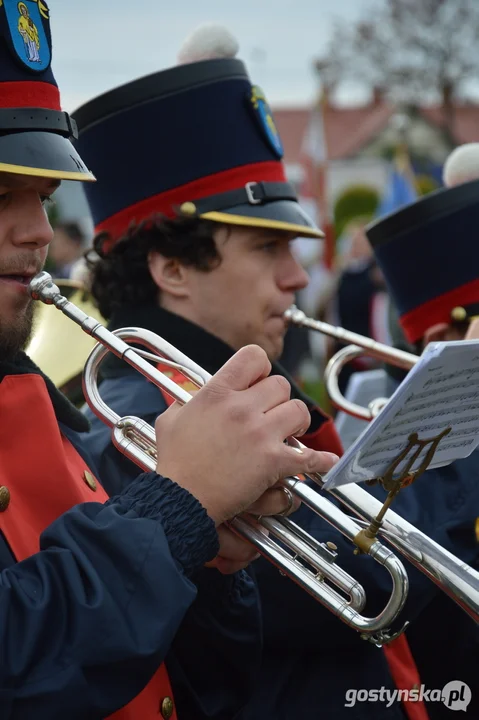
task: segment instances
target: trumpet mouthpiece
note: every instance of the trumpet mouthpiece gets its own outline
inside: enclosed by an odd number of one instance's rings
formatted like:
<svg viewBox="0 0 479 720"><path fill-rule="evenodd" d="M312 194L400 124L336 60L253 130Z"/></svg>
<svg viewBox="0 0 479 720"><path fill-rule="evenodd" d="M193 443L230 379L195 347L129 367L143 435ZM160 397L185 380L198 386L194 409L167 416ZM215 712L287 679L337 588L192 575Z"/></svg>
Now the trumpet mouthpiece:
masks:
<svg viewBox="0 0 479 720"><path fill-rule="evenodd" d="M59 288L54 283L50 274L45 271L42 271L35 276L30 282L29 287L29 293L34 300L39 300L47 304L54 304L55 298L61 295Z"/></svg>
<svg viewBox="0 0 479 720"><path fill-rule="evenodd" d="M300 310L294 305L293 305L285 311L284 316L285 321L295 324L301 324L305 320L306 316L304 312Z"/></svg>

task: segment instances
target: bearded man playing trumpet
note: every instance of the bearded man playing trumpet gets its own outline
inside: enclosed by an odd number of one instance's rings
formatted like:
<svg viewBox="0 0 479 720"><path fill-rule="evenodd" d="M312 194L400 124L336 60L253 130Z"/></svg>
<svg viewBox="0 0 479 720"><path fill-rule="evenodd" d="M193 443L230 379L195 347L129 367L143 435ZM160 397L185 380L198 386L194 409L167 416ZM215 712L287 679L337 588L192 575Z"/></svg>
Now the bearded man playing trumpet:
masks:
<svg viewBox="0 0 479 720"><path fill-rule="evenodd" d="M156 332L211 373L244 344L255 342L265 349L276 373L285 374L277 364L287 326L282 316L308 278L291 253L290 242L296 235L318 238L322 235L304 215L284 177L281 142L263 94L251 85L244 66L232 57L215 58L209 41L207 54L192 40L181 57L183 65L137 81L93 100L74 114L79 126L79 146L99 180L87 195L97 231L91 290L111 329L135 325ZM255 696L242 716L246 720L294 717L350 718L350 709L344 707L348 688L410 688L421 682L404 634L382 651L361 639L262 558L253 567L262 598L265 648ZM441 473L428 473L395 507L441 544L457 552L451 527L459 531L469 521L468 501L456 505ZM149 422L166 409L171 399L112 357L103 362L101 396L119 415L134 414ZM294 519L320 542L332 542L339 551L339 562L367 588L371 597L370 610L382 608L391 593L386 573L367 560L358 560L344 537L302 505ZM109 430L91 415L90 449L113 494L129 482L134 470L112 445ZM305 399L310 412L310 424L301 440L310 447L342 452L332 421L293 385L293 397ZM411 568L409 601L403 619L414 620L440 591L420 573ZM424 720L427 716L422 702L391 705L390 717ZM356 705L354 711L357 718L384 718L384 706L377 704ZM434 483L441 501L430 503L424 517L420 510L429 494L429 483ZM172 377L190 391L195 386L173 370ZM458 480L466 496L474 483L461 476ZM471 559L477 550L466 542L463 554ZM220 45L229 51L231 44L223 33ZM127 157L118 157L118 146L124 147Z"/></svg>

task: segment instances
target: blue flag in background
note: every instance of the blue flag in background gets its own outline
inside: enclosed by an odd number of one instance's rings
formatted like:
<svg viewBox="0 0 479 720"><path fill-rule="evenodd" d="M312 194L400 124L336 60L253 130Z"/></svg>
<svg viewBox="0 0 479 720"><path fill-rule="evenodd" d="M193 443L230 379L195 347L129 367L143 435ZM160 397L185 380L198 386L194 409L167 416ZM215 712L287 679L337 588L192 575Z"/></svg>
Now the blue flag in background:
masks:
<svg viewBox="0 0 479 720"><path fill-rule="evenodd" d="M396 211L406 205L414 202L417 198L417 192L412 182L406 173L400 172L395 166L391 171L385 193L376 212L376 217L380 217Z"/></svg>

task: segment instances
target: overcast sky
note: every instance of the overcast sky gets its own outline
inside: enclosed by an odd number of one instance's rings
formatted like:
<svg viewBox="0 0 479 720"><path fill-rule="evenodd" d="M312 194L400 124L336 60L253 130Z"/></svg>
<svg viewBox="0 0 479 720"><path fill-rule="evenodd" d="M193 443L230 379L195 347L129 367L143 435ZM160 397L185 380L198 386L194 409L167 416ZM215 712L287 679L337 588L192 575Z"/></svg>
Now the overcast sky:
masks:
<svg viewBox="0 0 479 720"><path fill-rule="evenodd" d="M254 82L262 87L273 105L299 105L310 102L314 95L315 83L311 67L312 59L324 51L330 37L335 18L347 23L384 0L239 0L100 0L49 0L54 44L54 71L61 89L64 109L71 111L87 100L119 84L175 64L177 51L188 34L200 24L206 22L218 22L227 26L238 38L241 49L239 55L247 63Z"/></svg>

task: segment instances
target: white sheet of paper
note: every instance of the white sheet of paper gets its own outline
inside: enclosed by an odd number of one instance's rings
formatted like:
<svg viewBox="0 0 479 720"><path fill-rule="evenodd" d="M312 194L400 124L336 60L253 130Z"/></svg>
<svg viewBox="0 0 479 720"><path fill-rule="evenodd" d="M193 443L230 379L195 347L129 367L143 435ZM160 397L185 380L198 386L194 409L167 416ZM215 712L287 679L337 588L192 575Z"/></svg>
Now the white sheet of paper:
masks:
<svg viewBox="0 0 479 720"><path fill-rule="evenodd" d="M363 434L348 449L337 464L325 477L325 490L347 484L365 481L380 477L407 445L409 436L416 431L420 440L433 438L446 428L451 428L450 433L440 441L429 468L447 465L455 460L469 456L479 443L479 340L433 343L426 348L420 359L380 413L369 425ZM430 446L426 446L410 470L418 468Z"/></svg>

